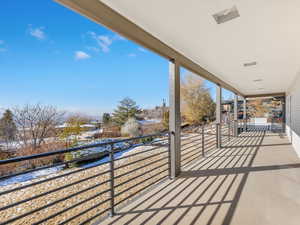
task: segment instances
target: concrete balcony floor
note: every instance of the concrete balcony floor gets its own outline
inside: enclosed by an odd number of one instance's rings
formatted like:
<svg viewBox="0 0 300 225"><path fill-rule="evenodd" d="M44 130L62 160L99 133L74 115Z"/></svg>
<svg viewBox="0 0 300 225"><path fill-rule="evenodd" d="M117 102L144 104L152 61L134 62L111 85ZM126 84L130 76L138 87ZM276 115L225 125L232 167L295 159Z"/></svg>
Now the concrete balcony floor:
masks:
<svg viewBox="0 0 300 225"><path fill-rule="evenodd" d="M105 220L100 224L198 224L203 225L207 224L264 225L300 225L300 161L286 137L278 134L261 131L251 131L240 135L222 148L214 150L204 158L200 158L188 167L184 168L180 177L173 181L167 180L130 204L119 210L116 216Z"/></svg>

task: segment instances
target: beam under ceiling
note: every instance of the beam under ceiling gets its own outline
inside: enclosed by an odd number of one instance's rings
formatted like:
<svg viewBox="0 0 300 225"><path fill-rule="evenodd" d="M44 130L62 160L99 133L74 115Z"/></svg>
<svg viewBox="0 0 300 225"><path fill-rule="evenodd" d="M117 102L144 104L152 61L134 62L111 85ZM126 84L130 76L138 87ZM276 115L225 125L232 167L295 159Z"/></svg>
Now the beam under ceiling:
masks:
<svg viewBox="0 0 300 225"><path fill-rule="evenodd" d="M180 64L182 66L194 73L199 75L204 78L221 86L243 97L245 95L235 88L220 79L216 76L206 70L199 65L175 50L158 39L114 10L99 0L54 0L57 2L65 6L94 21L99 24L103 25L110 29L131 40L149 49L163 57L169 60L177 60Z"/></svg>
<svg viewBox="0 0 300 225"><path fill-rule="evenodd" d="M283 96L283 97L287 94L283 92L281 93L272 93L264 94L250 95L246 95L245 98L252 98L267 97L278 97Z"/></svg>

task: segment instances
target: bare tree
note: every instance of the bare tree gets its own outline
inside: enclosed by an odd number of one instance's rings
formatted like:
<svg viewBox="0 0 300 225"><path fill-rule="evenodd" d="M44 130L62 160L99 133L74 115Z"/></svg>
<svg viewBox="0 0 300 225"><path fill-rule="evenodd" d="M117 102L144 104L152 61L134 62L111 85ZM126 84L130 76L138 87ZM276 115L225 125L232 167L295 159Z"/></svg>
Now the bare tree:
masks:
<svg viewBox="0 0 300 225"><path fill-rule="evenodd" d="M71 124L77 123L84 124L89 123L93 120L90 116L83 113L69 113L66 117L66 123Z"/></svg>
<svg viewBox="0 0 300 225"><path fill-rule="evenodd" d="M59 112L55 107L51 106L43 105L39 104L31 105L28 104L23 107L17 107L13 109L14 120L16 124L17 128L17 139L22 146L27 147L31 147L34 149L39 148L46 138L50 136L55 133L55 128L60 122L63 117L64 112Z"/></svg>
<svg viewBox="0 0 300 225"><path fill-rule="evenodd" d="M190 73L191 74L187 74L181 82L181 96L182 100L181 109L185 118L189 123L193 124L197 124L202 123L208 120L212 120L214 117L215 108L215 104L210 94L209 89L205 85L204 80L198 76L194 74Z"/></svg>
<svg viewBox="0 0 300 225"><path fill-rule="evenodd" d="M248 102L249 109L249 113L251 117L264 117L266 113L270 112L267 106L263 104L263 99L255 99Z"/></svg>

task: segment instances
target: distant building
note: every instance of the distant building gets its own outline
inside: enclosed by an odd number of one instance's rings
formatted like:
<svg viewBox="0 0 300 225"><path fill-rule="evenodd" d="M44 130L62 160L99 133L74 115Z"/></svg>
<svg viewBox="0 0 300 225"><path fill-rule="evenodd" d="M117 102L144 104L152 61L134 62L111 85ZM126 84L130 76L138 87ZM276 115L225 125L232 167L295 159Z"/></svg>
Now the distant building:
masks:
<svg viewBox="0 0 300 225"><path fill-rule="evenodd" d="M79 126L85 131L92 131L97 129L98 128L96 124L88 123L90 124L83 124ZM56 126L55 129L59 130L63 130L65 128L70 127L70 124L67 123L63 123L63 124Z"/></svg>
<svg viewBox="0 0 300 225"><path fill-rule="evenodd" d="M233 119L234 107L234 101L232 100L223 100L222 103L223 121L226 120L226 121L230 119L231 120ZM238 119L243 119L243 100L238 100Z"/></svg>

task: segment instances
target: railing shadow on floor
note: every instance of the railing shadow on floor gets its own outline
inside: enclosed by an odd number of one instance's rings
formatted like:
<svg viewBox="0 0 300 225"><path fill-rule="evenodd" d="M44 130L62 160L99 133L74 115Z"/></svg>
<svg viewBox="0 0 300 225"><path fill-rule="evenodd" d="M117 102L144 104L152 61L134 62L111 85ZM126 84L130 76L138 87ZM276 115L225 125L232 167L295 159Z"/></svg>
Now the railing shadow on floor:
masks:
<svg viewBox="0 0 300 225"><path fill-rule="evenodd" d="M230 146L225 146L222 148L234 148L249 147L265 147L280 146L288 146L293 144L290 143L282 143L278 144L266 144L262 145L264 144L260 145L246 145Z"/></svg>
<svg viewBox="0 0 300 225"><path fill-rule="evenodd" d="M296 168L300 167L298 164L285 165L281 166L257 167L252 167L253 162L261 145L265 135L265 131L252 132L248 138L241 139L237 138L228 143L221 149L216 149L208 156L199 160L182 172L178 179L169 183L153 193L141 202L140 202L128 211L121 211L117 213L118 217L108 224L116 224L123 217L129 214L135 214L135 217L129 219L125 224L136 224L138 219L138 224L143 224L152 219L155 219L156 215L162 211L169 211L166 215L158 221L154 220L156 224L162 224L166 223L167 219L174 216L176 210L181 208L181 214L173 224L180 224L181 222L194 207L201 207L201 209L197 214L193 214L194 218L190 219L190 224L197 224L197 220L201 217L207 207L214 205L215 209L206 224L212 223L222 205L226 204L229 208L224 219L222 224L230 224L243 189L250 172L257 171ZM233 199L227 200L229 192L235 191ZM192 195L194 200L189 204L183 204ZM223 195L220 201L213 201L216 195ZM209 195L211 196L205 202L201 202L202 197ZM152 198L163 193L159 198L152 202L151 201ZM171 187L173 188L170 192L164 193L162 192ZM229 147L238 145L242 146L239 149ZM173 201L177 201L175 206L169 206ZM147 212L152 212L152 215L143 215ZM231 190L237 186L236 190ZM142 211L139 207L143 207ZM158 207L154 206L161 205Z"/></svg>

